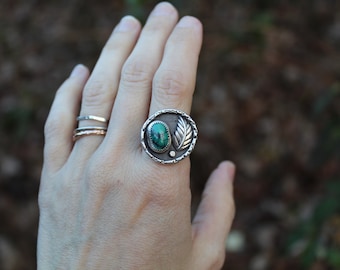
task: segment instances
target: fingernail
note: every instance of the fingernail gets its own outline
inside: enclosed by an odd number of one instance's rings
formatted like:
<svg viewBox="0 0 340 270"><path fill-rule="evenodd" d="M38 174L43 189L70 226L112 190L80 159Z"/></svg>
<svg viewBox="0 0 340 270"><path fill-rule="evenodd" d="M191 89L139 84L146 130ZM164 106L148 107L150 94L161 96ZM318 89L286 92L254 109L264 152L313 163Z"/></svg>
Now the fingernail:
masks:
<svg viewBox="0 0 340 270"><path fill-rule="evenodd" d="M229 161L224 161L220 163L218 167L224 166L227 171L228 174L231 180L234 181L235 171L236 173L236 167L234 163Z"/></svg>
<svg viewBox="0 0 340 270"><path fill-rule="evenodd" d="M70 77L74 77L81 76L87 72L87 68L83 65L81 64L79 64L75 66L70 75Z"/></svg>
<svg viewBox="0 0 340 270"><path fill-rule="evenodd" d="M151 15L157 16L161 16L168 15L174 13L175 9L171 4L166 2L162 2L157 5L152 12Z"/></svg>
<svg viewBox="0 0 340 270"><path fill-rule="evenodd" d="M123 17L117 26L115 30L115 31L120 32L127 32L132 30L136 28L137 22L137 20L132 16L128 15L128 16Z"/></svg>
<svg viewBox="0 0 340 270"><path fill-rule="evenodd" d="M184 16L179 22L177 26L179 27L188 28L197 28L201 27L201 22L200 24L199 20L194 17L188 16Z"/></svg>

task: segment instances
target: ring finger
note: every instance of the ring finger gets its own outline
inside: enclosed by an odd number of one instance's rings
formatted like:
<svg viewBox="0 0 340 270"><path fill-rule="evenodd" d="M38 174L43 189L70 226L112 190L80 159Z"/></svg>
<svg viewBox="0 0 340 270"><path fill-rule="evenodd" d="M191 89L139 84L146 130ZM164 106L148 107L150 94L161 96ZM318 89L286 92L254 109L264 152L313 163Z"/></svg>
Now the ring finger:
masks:
<svg viewBox="0 0 340 270"><path fill-rule="evenodd" d="M196 71L198 62L198 58L201 47L202 39L202 25L195 17L186 16L181 19L170 36L166 44L162 62L154 77L152 91L151 103L150 105L149 116L162 109L176 109L181 110L189 114L191 109L192 96L194 91L196 78Z"/></svg>

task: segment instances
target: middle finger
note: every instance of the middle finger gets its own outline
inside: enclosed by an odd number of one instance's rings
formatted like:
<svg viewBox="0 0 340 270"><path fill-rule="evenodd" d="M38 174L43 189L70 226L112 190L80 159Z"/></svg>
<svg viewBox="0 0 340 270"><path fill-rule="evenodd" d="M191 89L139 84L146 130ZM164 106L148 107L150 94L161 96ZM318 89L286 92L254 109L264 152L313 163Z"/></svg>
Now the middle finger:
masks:
<svg viewBox="0 0 340 270"><path fill-rule="evenodd" d="M110 139L111 137L116 140L124 140L126 137L125 131L133 129L140 130L140 123L144 121L148 114L151 92L152 81L155 73L161 62L166 42L174 27L178 19L178 15L176 9L170 4L165 2L157 5L149 17L137 43L133 51L123 67L119 88L111 117L111 124L108 131L107 138ZM129 144L134 150L139 141L137 138L135 143L131 142Z"/></svg>

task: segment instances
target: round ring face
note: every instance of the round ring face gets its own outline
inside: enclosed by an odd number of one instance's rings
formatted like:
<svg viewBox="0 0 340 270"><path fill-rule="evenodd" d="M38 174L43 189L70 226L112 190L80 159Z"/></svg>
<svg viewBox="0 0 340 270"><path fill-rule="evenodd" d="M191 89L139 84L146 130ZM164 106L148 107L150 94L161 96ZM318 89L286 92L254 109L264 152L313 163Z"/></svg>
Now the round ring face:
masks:
<svg viewBox="0 0 340 270"><path fill-rule="evenodd" d="M189 155L192 151L196 143L198 135L198 131L195 123L190 116L178 110L170 109L166 109L157 112L148 119L144 124L141 130L141 144L148 155L154 160L163 164L176 163Z"/></svg>

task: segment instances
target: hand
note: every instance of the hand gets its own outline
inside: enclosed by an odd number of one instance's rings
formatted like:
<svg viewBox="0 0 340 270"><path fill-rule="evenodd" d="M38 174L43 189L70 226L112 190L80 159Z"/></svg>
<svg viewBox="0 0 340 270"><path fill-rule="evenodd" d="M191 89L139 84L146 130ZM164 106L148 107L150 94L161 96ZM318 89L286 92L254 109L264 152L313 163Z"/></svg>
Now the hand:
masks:
<svg viewBox="0 0 340 270"><path fill-rule="evenodd" d="M40 219L38 241L38 269L177 269L194 270L219 269L223 266L225 240L229 231L234 213L234 204L232 192L232 182L234 175L234 165L229 162L222 162L209 178L197 213L191 223L191 194L189 185L190 161L186 158L177 164L163 165L152 160L142 149L140 143L140 130L147 117L159 110L171 107L189 113L195 84L196 70L202 39L202 26L197 19L187 16L178 21L177 11L168 3L161 3L156 6L142 30L139 22L131 16L124 17L113 31L91 75L85 66L78 65L57 92L45 128L44 164L39 195ZM110 119L106 136L85 136L74 142L72 137L77 115L96 115ZM94 125L90 120L78 122L80 126Z"/></svg>

